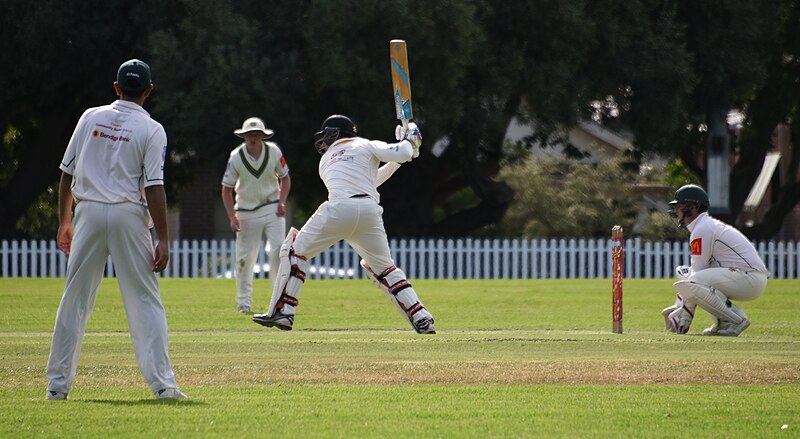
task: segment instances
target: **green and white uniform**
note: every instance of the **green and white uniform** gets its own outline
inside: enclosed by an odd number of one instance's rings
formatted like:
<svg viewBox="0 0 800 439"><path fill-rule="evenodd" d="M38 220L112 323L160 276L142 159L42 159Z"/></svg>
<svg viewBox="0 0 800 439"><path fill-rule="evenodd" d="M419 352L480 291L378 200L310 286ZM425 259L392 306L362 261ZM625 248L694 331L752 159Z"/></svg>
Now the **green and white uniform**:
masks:
<svg viewBox="0 0 800 439"><path fill-rule="evenodd" d="M265 141L262 152L258 158L251 157L244 142L231 152L221 184L235 191L235 203L234 208L241 228L236 235L237 306L250 308L252 304L252 286L254 274L253 268L257 258L262 237L266 235L268 260L270 267L270 278L277 272L280 262L278 253L286 233L285 218L277 216L280 191L278 179L288 175L289 169L285 159L277 144Z"/></svg>

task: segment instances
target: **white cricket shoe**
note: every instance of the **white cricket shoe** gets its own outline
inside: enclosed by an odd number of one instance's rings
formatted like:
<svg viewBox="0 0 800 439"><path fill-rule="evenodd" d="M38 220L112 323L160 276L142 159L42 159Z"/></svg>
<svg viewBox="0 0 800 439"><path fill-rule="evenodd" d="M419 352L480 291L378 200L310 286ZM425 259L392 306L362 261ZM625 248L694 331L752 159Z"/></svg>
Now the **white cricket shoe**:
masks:
<svg viewBox="0 0 800 439"><path fill-rule="evenodd" d="M705 329L704 330L702 334L705 336L709 336L718 335L718 332L720 328L721 322L718 318L711 316L715 319L713 325Z"/></svg>
<svg viewBox="0 0 800 439"><path fill-rule="evenodd" d="M168 399L181 400L190 399L187 395L181 392L179 388L165 388L155 393L157 399Z"/></svg>
<svg viewBox="0 0 800 439"><path fill-rule="evenodd" d="M239 313L248 314L252 314L252 312L250 306L243 305L239 305L237 309L238 314Z"/></svg>
<svg viewBox="0 0 800 439"><path fill-rule="evenodd" d="M743 331L749 327L750 323L749 319L745 318L740 323L736 324L731 322L720 320L719 330L718 328L717 333L712 335L724 336L732 336L734 337L740 335Z"/></svg>
<svg viewBox="0 0 800 439"><path fill-rule="evenodd" d="M66 393L55 391L48 390L46 393L46 400L67 400L68 396L68 394Z"/></svg>

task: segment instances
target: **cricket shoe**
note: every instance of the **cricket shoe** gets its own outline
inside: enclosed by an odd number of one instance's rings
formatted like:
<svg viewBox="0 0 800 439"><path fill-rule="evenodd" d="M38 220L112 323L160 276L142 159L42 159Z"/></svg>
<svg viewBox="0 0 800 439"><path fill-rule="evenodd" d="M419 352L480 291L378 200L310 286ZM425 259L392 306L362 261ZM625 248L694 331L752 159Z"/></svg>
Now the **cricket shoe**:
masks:
<svg viewBox="0 0 800 439"><path fill-rule="evenodd" d="M714 317L714 321L713 325L705 329L704 329L702 334L705 336L709 336L718 335L718 332L720 328L721 322L718 318Z"/></svg>
<svg viewBox="0 0 800 439"><path fill-rule="evenodd" d="M164 399L183 400L190 399L185 393L181 392L179 388L166 388L161 390L160 390L155 393L157 399Z"/></svg>
<svg viewBox="0 0 800 439"><path fill-rule="evenodd" d="M292 329L294 315L284 314L276 311L274 315L270 317L266 313L253 315L252 319L254 322L267 327L277 327L278 329L288 331Z"/></svg>
<svg viewBox="0 0 800 439"><path fill-rule="evenodd" d="M246 314L252 314L250 306L243 305L239 305L236 312Z"/></svg>
<svg viewBox="0 0 800 439"><path fill-rule="evenodd" d="M436 332L434 325L434 320L430 317L425 317L416 321L413 325L418 334L435 334Z"/></svg>
<svg viewBox="0 0 800 439"><path fill-rule="evenodd" d="M720 320L719 327L715 335L722 336L731 336L735 337L741 334L744 330L748 328L750 324L749 318L744 318L740 323L736 324L735 323L723 320Z"/></svg>
<svg viewBox="0 0 800 439"><path fill-rule="evenodd" d="M46 400L67 400L68 396L68 394L66 393L55 391L48 390L46 393Z"/></svg>

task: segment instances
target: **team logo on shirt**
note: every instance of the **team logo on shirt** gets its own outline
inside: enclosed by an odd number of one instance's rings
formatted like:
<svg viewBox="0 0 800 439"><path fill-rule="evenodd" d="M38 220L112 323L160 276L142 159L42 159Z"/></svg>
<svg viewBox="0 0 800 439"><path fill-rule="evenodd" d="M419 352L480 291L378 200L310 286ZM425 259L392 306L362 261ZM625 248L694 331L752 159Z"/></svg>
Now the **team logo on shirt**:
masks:
<svg viewBox="0 0 800 439"><path fill-rule="evenodd" d="M345 153L349 150L345 149L343 149L332 153L329 162L331 164L342 161L353 161L355 157L345 155Z"/></svg>
<svg viewBox="0 0 800 439"><path fill-rule="evenodd" d="M280 163L283 168L287 167L287 163L285 158L286 157L282 156L280 158Z"/></svg>
<svg viewBox="0 0 800 439"><path fill-rule="evenodd" d="M119 141L126 142L130 142L130 138L120 135L108 134L100 130L93 130L92 137L97 137L110 140L115 142Z"/></svg>
<svg viewBox="0 0 800 439"><path fill-rule="evenodd" d="M693 240L692 240L690 244L691 255L701 255L702 253L702 238L698 238Z"/></svg>

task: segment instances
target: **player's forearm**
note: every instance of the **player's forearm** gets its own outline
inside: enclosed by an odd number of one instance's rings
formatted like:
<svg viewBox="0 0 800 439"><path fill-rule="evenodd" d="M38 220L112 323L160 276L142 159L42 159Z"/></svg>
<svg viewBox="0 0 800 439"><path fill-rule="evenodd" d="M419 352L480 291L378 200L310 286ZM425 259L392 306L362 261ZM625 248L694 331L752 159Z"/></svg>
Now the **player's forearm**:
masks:
<svg viewBox="0 0 800 439"><path fill-rule="evenodd" d="M167 205L166 194L163 185L157 185L153 186L145 187L145 193L147 198L148 208L154 224L159 241L168 242L169 238L167 223Z"/></svg>
<svg viewBox="0 0 800 439"><path fill-rule="evenodd" d="M69 174L62 172L62 173L59 185L59 216L60 224L70 224L72 221L72 216L73 198L71 190L72 176Z"/></svg>
<svg viewBox="0 0 800 439"><path fill-rule="evenodd" d="M377 173L376 186L380 186L394 174L394 172L400 168L401 164L396 162L389 162L379 168Z"/></svg>
<svg viewBox="0 0 800 439"><path fill-rule="evenodd" d="M224 206L229 220L232 220L235 216L234 204L232 188L226 186L222 186L221 192L221 196L222 200Z"/></svg>

